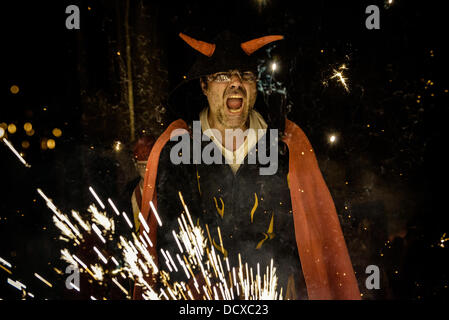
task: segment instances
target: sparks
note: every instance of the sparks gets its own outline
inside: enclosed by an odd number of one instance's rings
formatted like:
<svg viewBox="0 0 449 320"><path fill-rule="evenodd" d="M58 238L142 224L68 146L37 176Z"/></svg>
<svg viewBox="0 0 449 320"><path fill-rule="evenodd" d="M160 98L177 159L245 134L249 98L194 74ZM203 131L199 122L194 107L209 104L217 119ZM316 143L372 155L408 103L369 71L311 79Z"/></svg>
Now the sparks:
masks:
<svg viewBox="0 0 449 320"><path fill-rule="evenodd" d="M0 256L0 263L1 263L10 268L12 268L12 265L8 262L2 258Z"/></svg>
<svg viewBox="0 0 449 320"><path fill-rule="evenodd" d="M109 197L108 199L108 203L110 204L117 216L121 215L120 214L117 208L113 202Z"/></svg>
<svg viewBox="0 0 449 320"><path fill-rule="evenodd" d="M102 234L100 230L95 223L92 223L92 229L97 235L103 243L106 243L106 241L102 235Z"/></svg>
<svg viewBox="0 0 449 320"><path fill-rule="evenodd" d="M133 226L126 213L124 212L122 212L123 216L124 216L125 220L130 228L131 228L132 230Z"/></svg>
<svg viewBox="0 0 449 320"><path fill-rule="evenodd" d="M99 250L94 246L93 247L94 251L97 253L98 257L102 260L104 264L107 264L107 260Z"/></svg>
<svg viewBox="0 0 449 320"><path fill-rule="evenodd" d="M100 205L102 209L105 209L105 207L103 203L98 196L94 190L90 185L89 188L89 189L92 194L97 201Z"/></svg>
<svg viewBox="0 0 449 320"><path fill-rule="evenodd" d="M445 244L444 243L448 241L449 241L449 238L446 238L446 233L444 233L440 239L439 244L438 242L438 246L441 246L439 247L444 248L445 246Z"/></svg>
<svg viewBox="0 0 449 320"><path fill-rule="evenodd" d="M139 212L138 218L140 222L143 226L146 232L149 233L150 231L149 227L143 216L141 212Z"/></svg>
<svg viewBox="0 0 449 320"><path fill-rule="evenodd" d="M343 86L348 93L350 91L346 82L347 78L344 77L342 71L343 70L347 70L347 68L344 63L343 65L338 68L338 70L333 69L334 74L329 78L332 79L337 78L337 82L338 80Z"/></svg>
<svg viewBox="0 0 449 320"><path fill-rule="evenodd" d="M102 286L102 282L106 276L124 293L127 299L131 299L128 292L117 279L118 274L125 280L130 279L138 286L142 288L142 298L146 300L165 299L194 299L192 290L196 290L201 299L232 299L236 298L253 299L280 299L282 295L282 288L278 294L276 270L271 259L271 265L267 266L265 275L260 274L260 266L257 264L257 273L254 277L253 267L243 263L239 253L239 265L237 269L230 265L230 261L227 255L222 255L225 251L221 230L217 228L219 243L216 250L211 240L209 229L206 224L207 236L200 224L194 225L192 218L181 194L180 199L185 210L177 220L179 231L170 230L180 252L171 252L163 248L158 248L169 271L160 270L155 263L155 258L149 253L147 244L153 246L148 233L150 231L142 214L138 215L144 232L136 235L129 219L125 212L121 213L131 229L132 241L121 235L114 235L114 219L109 217L107 212L99 211L92 203L88 208L91 220L84 221L79 213L72 210L73 221L59 211L50 199L38 188L39 193L54 214L54 220L66 242L76 246L77 241L83 239L83 234L77 230L90 234L95 233L104 244L107 238L111 245L115 244L121 251L120 261L95 245L86 249L95 253L103 264L91 264L86 260L90 253L84 254L77 249L77 255L73 254L67 249L61 250L61 258L71 265L82 267L81 272L86 272ZM183 282L170 283L170 273L179 271L183 270L187 280L193 280L193 288ZM158 277L162 285L160 294L156 293L148 282L149 276ZM119 212L112 200L108 199L109 204L115 215ZM162 223L152 202L149 203L161 227ZM90 187L90 191L101 206L101 202L96 195ZM8 262L0 258L2 265L11 266ZM34 275L45 283L45 279L36 274ZM79 292L79 288L72 283L69 284ZM203 281L201 287L198 281L201 277ZM22 287L15 282L17 289ZM108 264L108 259L114 263Z"/></svg>
<svg viewBox="0 0 449 320"><path fill-rule="evenodd" d="M5 144L16 156L25 166L25 167L30 168L31 166L25 160L18 152L10 142L4 137L3 138L4 133L4 129L3 132L1 139Z"/></svg>
<svg viewBox="0 0 449 320"><path fill-rule="evenodd" d="M114 144L114 148L116 152L117 150L117 152L121 150L121 145L122 145L120 141L116 141Z"/></svg>
<svg viewBox="0 0 449 320"><path fill-rule="evenodd" d="M162 226L162 222L153 203L154 202L150 201L150 205L153 212L155 216L160 227Z"/></svg>
<svg viewBox="0 0 449 320"><path fill-rule="evenodd" d="M7 279L7 283L14 287L20 291L22 291L22 289L26 289L26 286L20 282L19 281L15 281L9 278Z"/></svg>
<svg viewBox="0 0 449 320"><path fill-rule="evenodd" d="M36 273L34 273L35 277L37 278L47 285L47 286L52 287L53 287L52 284L45 279L43 277Z"/></svg>

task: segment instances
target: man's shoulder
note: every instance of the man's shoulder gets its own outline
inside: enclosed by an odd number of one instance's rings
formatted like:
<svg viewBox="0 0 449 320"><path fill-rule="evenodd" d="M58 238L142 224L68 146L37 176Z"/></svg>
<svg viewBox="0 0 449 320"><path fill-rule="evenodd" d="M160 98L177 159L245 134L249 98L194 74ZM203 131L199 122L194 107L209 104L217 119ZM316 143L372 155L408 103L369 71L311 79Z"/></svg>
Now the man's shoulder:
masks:
<svg viewBox="0 0 449 320"><path fill-rule="evenodd" d="M189 133L189 129L187 124L183 119L179 119L170 123L169 125L162 133L157 139L155 143L155 147L157 144L161 149L168 145L172 144L173 140L171 139L172 137Z"/></svg>
<svg viewBox="0 0 449 320"><path fill-rule="evenodd" d="M163 162L167 161L170 157L171 150L175 145L179 143L179 136L185 135L189 135L189 128L186 122L182 118L177 120L170 123L170 124L158 138L156 141L155 145L159 151L159 161L163 161Z"/></svg>
<svg viewBox="0 0 449 320"><path fill-rule="evenodd" d="M300 126L291 120L290 120L286 118L285 125L284 134L287 136L292 136L296 138L303 138L307 139L307 137L305 133Z"/></svg>
<svg viewBox="0 0 449 320"><path fill-rule="evenodd" d="M285 120L285 132L291 133L300 130L298 131L303 132L299 125L295 122L287 118Z"/></svg>

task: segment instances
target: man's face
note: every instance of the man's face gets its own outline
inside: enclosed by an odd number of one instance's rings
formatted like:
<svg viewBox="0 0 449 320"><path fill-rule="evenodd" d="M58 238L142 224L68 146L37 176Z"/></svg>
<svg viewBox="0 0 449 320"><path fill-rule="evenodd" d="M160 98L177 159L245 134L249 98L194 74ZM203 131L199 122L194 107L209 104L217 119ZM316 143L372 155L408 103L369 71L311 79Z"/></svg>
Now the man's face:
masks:
<svg viewBox="0 0 449 320"><path fill-rule="evenodd" d="M253 108L256 100L257 92L255 74L249 71L245 72L240 72L236 70L228 72L222 72L211 75L207 77L207 85L203 80L201 84L203 92L207 97L209 104L209 123L211 128L224 129L246 129L249 111Z"/></svg>

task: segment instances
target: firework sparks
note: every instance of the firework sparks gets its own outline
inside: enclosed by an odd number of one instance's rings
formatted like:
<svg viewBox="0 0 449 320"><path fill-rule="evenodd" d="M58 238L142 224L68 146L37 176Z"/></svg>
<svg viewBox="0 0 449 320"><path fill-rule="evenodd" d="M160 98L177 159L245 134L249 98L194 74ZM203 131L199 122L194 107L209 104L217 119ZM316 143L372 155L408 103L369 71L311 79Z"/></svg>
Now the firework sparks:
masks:
<svg viewBox="0 0 449 320"><path fill-rule="evenodd" d="M83 229L89 233L90 233L91 229L90 225L84 222L80 216L79 213L74 210L72 210L72 215L78 223Z"/></svg>
<svg viewBox="0 0 449 320"><path fill-rule="evenodd" d="M122 212L122 214L129 227L130 227L132 230L133 226L126 213L124 212Z"/></svg>
<svg viewBox="0 0 449 320"><path fill-rule="evenodd" d="M98 249L98 248L94 246L93 248L94 250L97 254L101 261L105 264L107 264L107 260L103 255Z"/></svg>
<svg viewBox="0 0 449 320"><path fill-rule="evenodd" d="M96 205L91 205L88 209L88 211L92 213L92 220L102 226L105 230L110 230L113 234L115 229L114 220L108 218L105 212L101 212L94 206Z"/></svg>
<svg viewBox="0 0 449 320"><path fill-rule="evenodd" d="M438 242L438 246L441 246L439 247L444 248L445 246L445 242L449 241L449 238L446 237L446 233L444 233L440 239L439 244Z"/></svg>
<svg viewBox="0 0 449 320"><path fill-rule="evenodd" d="M110 204L117 216L120 216L120 213L117 208L113 202L109 197L108 199L108 203Z"/></svg>
<svg viewBox="0 0 449 320"><path fill-rule="evenodd" d="M22 291L22 289L26 289L26 286L22 283L16 280L13 280L9 278L7 279L7 283L16 288L17 290Z"/></svg>
<svg viewBox="0 0 449 320"><path fill-rule="evenodd" d="M94 278L98 281L103 281L104 277L104 273L103 269L100 265L96 264L94 265L90 265L92 272Z"/></svg>
<svg viewBox="0 0 449 320"><path fill-rule="evenodd" d="M48 281L38 274L36 273L34 273L34 276L40 280L44 283L51 288L52 287L54 286Z"/></svg>
<svg viewBox="0 0 449 320"><path fill-rule="evenodd" d="M152 248L153 246L153 245L149 237L147 232L143 231L145 232L143 232L144 236L145 239Z"/></svg>
<svg viewBox="0 0 449 320"><path fill-rule="evenodd" d="M114 283L115 284L124 292L127 297L128 295L128 291L115 279L117 278L112 278L112 280Z"/></svg>
<svg viewBox="0 0 449 320"><path fill-rule="evenodd" d="M3 136L4 134L4 133L0 135L1 136L0 138L4 143L16 156L27 168L29 168L32 166L25 161L27 160L25 160L8 140L9 139L5 139L7 138ZM3 130L3 128L0 129Z"/></svg>
<svg viewBox="0 0 449 320"><path fill-rule="evenodd" d="M100 205L102 209L105 209L105 207L103 203L98 196L92 187L90 185L89 190L92 194L96 200Z"/></svg>
<svg viewBox="0 0 449 320"><path fill-rule="evenodd" d="M384 0L384 8L387 9L388 9L393 5L394 1L392 0Z"/></svg>
<svg viewBox="0 0 449 320"><path fill-rule="evenodd" d="M8 269L2 265L0 265L0 268L7 272L7 273L12 274L12 272Z"/></svg>
<svg viewBox="0 0 449 320"><path fill-rule="evenodd" d="M347 70L348 69L344 63L343 65L338 68L337 71L335 68L333 71L333 75L329 78L332 79L337 78L337 82L338 80L343 86L347 92L349 92L349 88L346 82L347 81L347 77L346 79L343 74L343 70Z"/></svg>
<svg viewBox="0 0 449 320"><path fill-rule="evenodd" d="M202 298L207 300L216 299L234 299L235 296L240 297L240 288L245 299L270 299L283 298L276 290L277 282L276 270L273 266L273 260L271 260L271 266L267 268L267 272L262 283L260 275L260 266L258 275L254 277L252 268L249 268L247 262L243 267L240 254L239 259L240 266L238 270L239 278L237 282L235 268L230 266L228 256L223 257L227 272L226 274L221 257L212 244L208 249L203 229L194 225L188 209L181 194L178 194L185 210L178 219L179 231L179 235L173 230L171 230L179 251L176 255L177 261L183 269L188 279L193 278L193 283L198 294L200 293L199 286L197 281L198 277L203 278L206 284L201 287L203 293ZM161 298L168 299L173 299L181 295L185 300L186 296L192 298L191 291L184 289L184 283L171 285L166 281L165 283L168 294L161 290ZM172 271L176 266L168 250L160 249L161 253L164 259L168 269ZM217 231L219 235L220 243L219 247L221 252L225 252L219 227ZM210 234L208 226L206 225L207 232L210 240Z"/></svg>
<svg viewBox="0 0 449 320"><path fill-rule="evenodd" d="M119 265L118 261L113 257L111 257L111 262L112 260L114 264L118 267Z"/></svg>
<svg viewBox="0 0 449 320"><path fill-rule="evenodd" d="M14 280L8 277L7 279L7 283L15 288L20 291L22 295L22 299L26 299L27 296L34 298L34 294L28 291L27 286L23 283L18 280ZM4 266L6 266L12 269L14 267L8 262L0 257L0 267L5 270L8 274L12 275L13 273ZM51 284L36 273L34 275L39 279L51 287Z"/></svg>
<svg viewBox="0 0 449 320"><path fill-rule="evenodd" d="M95 233L96 233L100 240L104 243L106 243L106 241L102 234L100 230L95 223L92 223L92 228Z"/></svg>
<svg viewBox="0 0 449 320"><path fill-rule="evenodd" d="M106 244L106 239L121 250L121 259L117 259L99 247L93 245L89 247L96 255L103 265L85 263L82 258L88 253L79 252L72 254L68 248L61 250L61 259L72 265L83 267L80 272L86 272L101 285L106 276L130 299L129 290L120 283L117 278L119 274L125 279L133 280L136 286L142 287L142 298L147 300L162 299L194 299L192 289L198 294L200 299L234 299L235 297L247 299L274 299L281 298L276 289L277 283L276 271L272 261L265 274L261 276L259 264L257 268L257 275L253 276L253 268L242 262L239 253L239 268L231 267L230 262L223 244L221 231L218 227L219 243L215 252L215 246L211 240L209 229L206 224L207 238L204 231L199 224L194 225L191 215L181 193L179 195L184 211L177 220L179 231L172 230L172 235L177 245L178 252L171 252L163 248L158 248L169 272L159 269L155 262L155 258L148 252L148 245L153 246L149 236L150 229L142 215L138 214L143 230L142 234L136 235L126 212L121 213L131 230L132 240L126 239L124 235L115 235L115 225L114 218L110 218L106 211L99 211L93 203L87 209L91 216L90 221L85 221L77 211L72 210L73 222L65 215L59 211L50 198L46 196L42 190L38 189L39 193L54 214L53 219L63 238L75 246L85 241L82 233L95 234L100 239L102 244ZM170 283L170 273L179 272L179 268L186 274L186 279L193 282L193 288L183 282ZM149 276L159 280L163 285L159 293L155 292L148 282ZM152 202L150 206L160 226L162 222ZM92 187L88 188L98 203L103 205ZM116 215L118 210L111 200L107 199ZM78 292L80 288L71 284ZM9 265L2 258L2 264ZM199 279L205 280L200 286ZM113 264L108 264L108 260L112 260Z"/></svg>
<svg viewBox="0 0 449 320"><path fill-rule="evenodd" d="M162 222L154 205L152 201L150 201L150 206L156 218L159 225L160 226L162 226Z"/></svg>
<svg viewBox="0 0 449 320"><path fill-rule="evenodd" d="M0 263L8 267L8 268L12 268L12 265L7 261L0 257Z"/></svg>

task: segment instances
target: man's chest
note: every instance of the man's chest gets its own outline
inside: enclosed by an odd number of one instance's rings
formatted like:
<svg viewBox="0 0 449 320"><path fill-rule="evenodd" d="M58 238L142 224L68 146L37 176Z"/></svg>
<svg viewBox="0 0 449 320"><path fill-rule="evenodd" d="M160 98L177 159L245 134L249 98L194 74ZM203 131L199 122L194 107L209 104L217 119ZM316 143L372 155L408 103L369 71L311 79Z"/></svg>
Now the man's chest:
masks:
<svg viewBox="0 0 449 320"><path fill-rule="evenodd" d="M202 212L201 218L210 228L212 233L216 234L215 230L220 227L224 243L232 247L236 238L240 243L245 242L254 249L259 248L276 238L273 242L284 241L291 241L293 228L290 194L287 179L287 168L286 163L281 163L277 173L273 175L260 175L259 165L242 164L235 176L227 165L196 165L196 184L199 192ZM287 229L290 232L282 232Z"/></svg>

